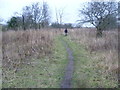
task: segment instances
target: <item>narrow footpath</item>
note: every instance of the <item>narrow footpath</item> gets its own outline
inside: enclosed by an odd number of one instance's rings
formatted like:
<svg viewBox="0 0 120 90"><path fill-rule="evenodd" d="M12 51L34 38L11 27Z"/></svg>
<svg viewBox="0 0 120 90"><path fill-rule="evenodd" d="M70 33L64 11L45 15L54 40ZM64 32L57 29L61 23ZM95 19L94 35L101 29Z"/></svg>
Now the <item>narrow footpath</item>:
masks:
<svg viewBox="0 0 120 90"><path fill-rule="evenodd" d="M68 54L68 63L65 69L65 73L63 79L61 83L61 88L72 88L71 84L73 72L74 66L74 59L72 50L70 48L66 42L67 41L62 40L62 42L65 47Z"/></svg>

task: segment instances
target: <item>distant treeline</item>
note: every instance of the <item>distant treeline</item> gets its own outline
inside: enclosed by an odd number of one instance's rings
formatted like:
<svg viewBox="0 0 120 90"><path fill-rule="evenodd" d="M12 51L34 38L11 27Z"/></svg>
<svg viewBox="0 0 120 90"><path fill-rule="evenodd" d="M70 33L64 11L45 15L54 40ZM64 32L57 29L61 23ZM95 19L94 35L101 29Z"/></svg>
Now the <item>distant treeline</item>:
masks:
<svg viewBox="0 0 120 90"><path fill-rule="evenodd" d="M118 5L120 8L120 3L112 2L90 2L85 6L79 10L78 14L78 18L76 26L74 26L70 23L65 24L63 21L63 17L64 13L62 8L59 9L61 10L57 10L56 8L56 12L53 12L56 14L56 18L55 22L51 22L52 17L50 12L51 12L47 3L47 2L40 3L36 2L37 3L33 3L30 5L26 6L22 9L22 13L16 13L15 16L11 17L11 18L7 23L7 25L3 25L3 30L19 30L34 29L49 28L47 27L54 28L75 28L73 27L81 28L83 24L89 23L88 24L88 25L90 24L94 26L95 27L97 31L96 36L98 37L102 37L102 32L106 30L114 30L119 27L117 26L120 24L119 19L119 17L118 12L119 10Z"/></svg>
<svg viewBox="0 0 120 90"><path fill-rule="evenodd" d="M31 29L38 29L51 27L54 28L72 28L72 24L69 23L67 24L53 22L52 24L51 20L51 16L49 7L47 3L48 2L42 2L44 3L35 2L37 3L33 3L30 5L23 7L22 12L22 13L15 12L15 15L14 16L10 18L11 19L7 21L7 25L3 25L3 30L19 30L24 29L22 30ZM61 17L60 18L61 20Z"/></svg>

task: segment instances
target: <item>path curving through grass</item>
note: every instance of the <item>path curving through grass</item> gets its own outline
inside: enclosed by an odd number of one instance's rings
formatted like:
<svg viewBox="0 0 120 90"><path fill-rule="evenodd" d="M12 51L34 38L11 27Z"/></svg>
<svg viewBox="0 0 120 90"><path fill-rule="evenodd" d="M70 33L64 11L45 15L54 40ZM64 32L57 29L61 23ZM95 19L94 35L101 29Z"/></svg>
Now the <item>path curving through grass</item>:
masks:
<svg viewBox="0 0 120 90"><path fill-rule="evenodd" d="M61 83L61 88L71 88L71 83L73 74L74 62L73 52L72 51L68 45L63 39L62 42L64 46L66 49L68 56L68 60L69 60L67 65L65 69L65 74Z"/></svg>

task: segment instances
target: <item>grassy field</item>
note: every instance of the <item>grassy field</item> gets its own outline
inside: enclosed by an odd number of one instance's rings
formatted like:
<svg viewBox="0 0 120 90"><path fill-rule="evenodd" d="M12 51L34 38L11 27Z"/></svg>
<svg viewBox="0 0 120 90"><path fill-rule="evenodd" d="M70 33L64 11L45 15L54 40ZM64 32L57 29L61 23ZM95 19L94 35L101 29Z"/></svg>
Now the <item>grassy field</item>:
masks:
<svg viewBox="0 0 120 90"><path fill-rule="evenodd" d="M83 45L79 45L79 44L71 40L69 36L63 39L66 41L73 51L74 57L74 63L75 61L74 67L74 71L73 80L72 82L73 88L110 88L117 87L118 83L117 81L117 77L113 76L113 74L109 74L105 72L102 71L105 71L106 67L101 65L104 65L103 59L99 58L101 57L101 54L100 53L94 54L90 54L89 51L87 51ZM96 57L98 58L95 58Z"/></svg>
<svg viewBox="0 0 120 90"><path fill-rule="evenodd" d="M19 77L17 74L18 72L23 70L24 66L29 65L31 65L32 60L42 59L43 57L50 56L52 49L53 44L52 44L54 36L54 32L46 31L48 30L42 31L44 30L39 31L35 31L31 30L24 31L20 30L22 31L11 31L3 32L2 35L2 52L3 56L2 65L2 77L3 87L13 87L12 85L14 80ZM21 83L23 83L22 81Z"/></svg>
<svg viewBox="0 0 120 90"><path fill-rule="evenodd" d="M14 88L12 87L23 88L31 88L29 87L34 88L58 88L60 87L60 83L62 79L64 73L64 69L67 63L67 54L65 50L66 50L63 46L60 40L58 39L60 38L55 38L53 48L54 48L52 54L50 56L46 56L43 58L37 59L33 59L29 61L31 63L29 64L25 64L20 67L22 67L19 71L18 70L15 74L13 70L9 71L10 72L9 75L5 76L8 77L4 79L3 84L3 88L7 87Z"/></svg>
<svg viewBox="0 0 120 90"><path fill-rule="evenodd" d="M84 29L77 29L71 30L69 31L70 37L70 41L72 41L76 42L76 43L81 46L75 46L77 47L81 47L85 49L88 53L85 55L83 52L83 56L87 57L88 57L86 64L82 67L86 68L86 70L82 69L83 72L86 72L87 70L91 73L87 73L92 76L90 79L90 84L87 84L86 88L87 87L117 87L118 81L117 75L119 74L118 71L120 70L118 66L118 34L117 30L113 31L104 31L103 33L103 37L101 38L96 38L96 30L94 29L82 28ZM80 80L78 78L80 78L81 74L80 73L79 70L81 61L76 61L76 68L78 67L79 68L74 70L80 74L79 76L76 80ZM84 83L89 83L88 79L87 77L87 82ZM77 55L82 55L82 53ZM75 49L74 47L73 49ZM84 61L84 57L83 58ZM77 49L76 50L77 52ZM80 81L79 82L80 84Z"/></svg>
<svg viewBox="0 0 120 90"><path fill-rule="evenodd" d="M65 35L60 35L64 32L61 30L38 30L32 31L34 30L20 31L11 31L3 32L3 34L2 38L3 41L0 45L3 45L2 49L3 49L2 71L2 82L2 86L3 88L10 87L14 88L15 87L20 88L18 87L25 88L29 87L34 88L59 88L65 70L64 70L67 64L68 59L66 50L62 42L63 39L69 46L73 52L74 60L74 70L72 82L72 87L77 88L87 88L102 87L104 88L117 87L117 74L118 68L117 43L117 32L115 31L109 31L103 32L103 37L101 38L96 39L95 35L96 31L93 29L82 28L84 29L70 29L67 37L63 36Z"/></svg>

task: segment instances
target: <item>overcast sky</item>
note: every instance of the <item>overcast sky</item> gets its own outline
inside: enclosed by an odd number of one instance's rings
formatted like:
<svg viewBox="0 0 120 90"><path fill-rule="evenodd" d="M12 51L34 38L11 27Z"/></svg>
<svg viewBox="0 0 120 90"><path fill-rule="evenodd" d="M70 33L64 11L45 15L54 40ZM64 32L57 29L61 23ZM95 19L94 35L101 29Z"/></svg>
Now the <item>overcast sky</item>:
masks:
<svg viewBox="0 0 120 90"><path fill-rule="evenodd" d="M21 12L22 8L27 5L29 5L33 2L41 2L46 1L48 4L49 5L52 17L51 21L52 20L53 23L55 20L55 8L60 9L60 8L64 8L64 13L63 22L68 23L75 23L75 21L76 21L78 17L77 18L78 13L78 9L82 7L83 7L82 4L83 2L87 2L91 0L0 0L0 17L7 21L8 20L12 17L10 16L14 16L14 12Z"/></svg>
<svg viewBox="0 0 120 90"><path fill-rule="evenodd" d="M18 12L20 13L23 7L27 5L29 5L33 2L41 2L46 1L48 4L49 5L52 17L52 22L55 22L55 8L59 9L60 8L64 8L64 15L63 22L66 23L75 23L78 18L77 15L78 17L78 10L83 7L83 3L92 1L90 0L0 0L0 17L7 21L8 20L12 17L10 16L14 16L14 12Z"/></svg>

